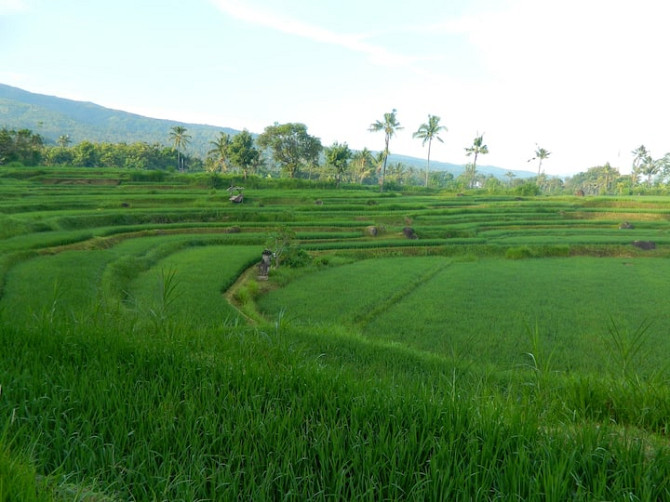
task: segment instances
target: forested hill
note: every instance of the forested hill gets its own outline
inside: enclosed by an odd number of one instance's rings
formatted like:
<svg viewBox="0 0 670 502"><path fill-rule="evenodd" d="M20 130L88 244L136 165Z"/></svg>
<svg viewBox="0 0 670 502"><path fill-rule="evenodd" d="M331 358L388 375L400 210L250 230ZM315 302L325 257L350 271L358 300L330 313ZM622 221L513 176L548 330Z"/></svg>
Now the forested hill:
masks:
<svg viewBox="0 0 670 502"><path fill-rule="evenodd" d="M143 142L170 146L169 132L171 128L177 125L186 127L191 138L188 153L204 158L212 146L210 142L215 140L221 132L235 134L240 131L229 128L152 118L108 108L89 102L78 101L33 93L11 86L0 84L0 128L17 129L28 129L41 135L47 144L56 144L57 139L63 135L68 135L73 145L85 140L93 142L126 143ZM418 169L424 169L426 160L402 155L390 154L389 163L399 162ZM463 165L432 161L430 166L434 170L448 171L457 176L465 170ZM478 165L478 171L486 175L490 174L502 179L507 171L494 166ZM514 175L519 178L535 176L532 172L514 170ZM250 131L257 134L261 131Z"/></svg>
<svg viewBox="0 0 670 502"><path fill-rule="evenodd" d="M232 134L240 132L230 128L186 123L168 120L150 118L139 115L107 108L88 102L77 101L29 92L15 87L0 84L0 128L5 127L12 129L29 129L41 135L48 144L54 144L61 135L68 135L73 143L78 143L84 140L95 142L126 143L141 142L170 145L169 132L172 127L178 125L186 127L192 138L189 148L192 152L203 157L212 148L209 142L215 140L220 131Z"/></svg>

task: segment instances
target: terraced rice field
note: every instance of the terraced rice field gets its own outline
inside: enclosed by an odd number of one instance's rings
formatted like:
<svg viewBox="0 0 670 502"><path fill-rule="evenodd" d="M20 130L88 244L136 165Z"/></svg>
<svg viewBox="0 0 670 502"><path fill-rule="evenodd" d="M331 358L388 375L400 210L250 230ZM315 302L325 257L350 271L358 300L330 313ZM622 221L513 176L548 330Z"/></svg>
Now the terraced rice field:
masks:
<svg viewBox="0 0 670 502"><path fill-rule="evenodd" d="M481 193L380 193L358 187L335 189L278 180L247 180L244 204L230 203L226 180L207 175L163 175L92 169L0 169L0 465L0 502L38 493L38 500L412 499L661 500L670 497L668 354L670 266L670 200L650 197L592 198L519 198ZM257 278L261 253L279 234L291 237L283 266L271 270L267 281Z"/></svg>

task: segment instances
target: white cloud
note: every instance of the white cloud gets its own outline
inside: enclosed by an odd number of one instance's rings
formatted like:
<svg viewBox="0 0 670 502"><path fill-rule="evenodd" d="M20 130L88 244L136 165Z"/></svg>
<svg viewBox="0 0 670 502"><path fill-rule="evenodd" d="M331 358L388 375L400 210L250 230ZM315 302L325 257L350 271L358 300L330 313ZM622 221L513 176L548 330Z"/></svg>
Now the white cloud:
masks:
<svg viewBox="0 0 670 502"><path fill-rule="evenodd" d="M216 7L223 12L237 19L285 33L308 39L312 41L341 47L357 53L367 55L372 63L385 66L402 66L411 63L415 58L389 51L381 46L366 42L364 36L353 34L340 33L318 26L306 23L290 17L284 16L272 11L250 6L248 2L244 3L237 0L211 0Z"/></svg>
<svg viewBox="0 0 670 502"><path fill-rule="evenodd" d="M29 8L28 2L25 0L0 0L0 15L5 15L14 14L27 11Z"/></svg>

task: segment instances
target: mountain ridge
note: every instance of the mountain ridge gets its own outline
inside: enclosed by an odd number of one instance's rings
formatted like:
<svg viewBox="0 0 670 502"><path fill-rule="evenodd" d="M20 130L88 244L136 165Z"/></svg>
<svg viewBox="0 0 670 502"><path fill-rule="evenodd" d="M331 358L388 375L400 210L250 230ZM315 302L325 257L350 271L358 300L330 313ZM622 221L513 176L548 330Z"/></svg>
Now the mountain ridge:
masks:
<svg viewBox="0 0 670 502"><path fill-rule="evenodd" d="M74 144L84 141L119 143L145 142L151 144L168 144L169 130L176 125L186 127L191 137L190 149L203 158L211 148L210 142L215 140L221 131L233 135L241 132L233 128L191 123L175 120L152 118L130 112L108 108L88 101L80 101L27 91L23 89L0 83L0 128L29 129L41 135L48 144L55 144L60 136L67 134ZM425 169L426 159L397 154L390 154L389 162L400 162L418 169ZM464 165L435 161L431 161L431 171L447 171L458 177L464 170ZM495 176L502 179L509 170L494 166L482 165L477 167L478 172ZM514 175L520 179L535 176L533 172L513 170Z"/></svg>

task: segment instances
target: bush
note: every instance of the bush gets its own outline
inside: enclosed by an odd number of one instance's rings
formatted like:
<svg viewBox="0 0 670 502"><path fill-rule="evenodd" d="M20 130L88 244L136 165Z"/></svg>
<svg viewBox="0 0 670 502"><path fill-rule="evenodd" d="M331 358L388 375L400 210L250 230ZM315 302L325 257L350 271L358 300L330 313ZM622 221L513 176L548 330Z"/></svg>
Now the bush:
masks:
<svg viewBox="0 0 670 502"><path fill-rule="evenodd" d="M514 190L514 194L521 196L536 196L540 194L540 188L534 183L527 182L523 184L518 186Z"/></svg>
<svg viewBox="0 0 670 502"><path fill-rule="evenodd" d="M290 247L283 253L281 264L288 267L295 268L305 266L311 262L311 258L309 254L303 249L295 247Z"/></svg>
<svg viewBox="0 0 670 502"><path fill-rule="evenodd" d="M506 252L505 257L508 259L512 259L514 260L528 258L534 257L533 256L532 250L527 246L522 246L518 247L509 248Z"/></svg>
<svg viewBox="0 0 670 502"><path fill-rule="evenodd" d="M242 305L246 305L252 301L255 300L259 293L260 288L257 281L253 280L249 280L246 284L235 293L235 299L238 303Z"/></svg>

